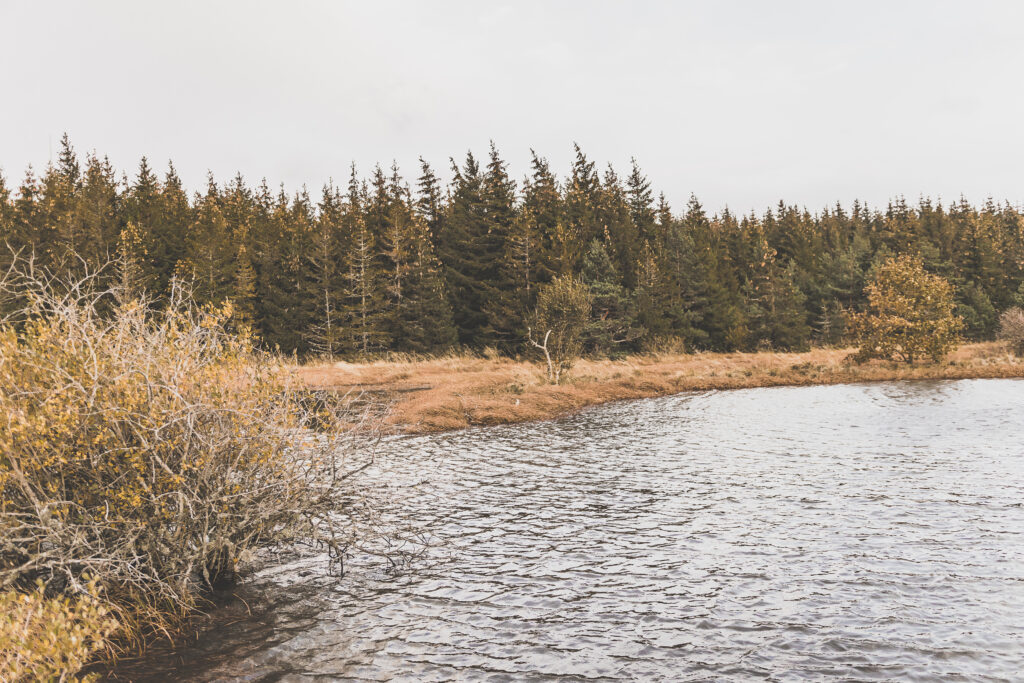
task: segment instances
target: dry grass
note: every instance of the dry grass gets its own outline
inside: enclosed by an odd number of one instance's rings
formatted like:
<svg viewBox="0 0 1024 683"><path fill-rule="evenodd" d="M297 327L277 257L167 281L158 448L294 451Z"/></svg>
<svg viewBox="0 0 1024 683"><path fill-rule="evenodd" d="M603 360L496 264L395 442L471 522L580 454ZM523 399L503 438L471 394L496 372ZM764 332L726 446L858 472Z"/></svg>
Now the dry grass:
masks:
<svg viewBox="0 0 1024 683"><path fill-rule="evenodd" d="M345 391L353 389L379 393L394 402L389 420L394 428L410 434L452 430L474 425L516 423L564 416L584 407L621 399L661 396L685 391L791 385L810 385L905 379L951 379L1024 377L1024 359L1014 357L1001 342L963 345L940 363L911 365L880 361L857 365L845 361L854 349L817 349L802 353L716 353L640 355L621 360L580 360L568 380L560 385L546 384L541 365L509 359L456 356L431 359L307 365L293 369L297 376L311 388Z"/></svg>

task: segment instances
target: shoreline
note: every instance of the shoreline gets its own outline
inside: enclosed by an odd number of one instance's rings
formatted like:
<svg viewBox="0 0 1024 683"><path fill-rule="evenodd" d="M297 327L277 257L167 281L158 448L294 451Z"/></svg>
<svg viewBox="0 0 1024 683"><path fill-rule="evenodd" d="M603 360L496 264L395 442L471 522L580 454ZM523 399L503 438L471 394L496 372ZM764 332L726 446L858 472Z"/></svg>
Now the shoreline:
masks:
<svg viewBox="0 0 1024 683"><path fill-rule="evenodd" d="M814 349L804 352L657 354L636 355L616 360L580 360L574 367L563 385L546 384L540 363L504 358L450 356L431 359L355 363L341 362L303 365L291 368L294 376L309 389L364 392L380 396L391 404L384 424L397 433L418 434L445 432L477 426L523 423L564 417L591 406L624 400L665 396L686 392L784 386L804 386L921 379L969 379L1024 378L1024 358L1013 357L1001 342L984 342L963 345L939 363L908 365L876 360L858 366L844 360L854 349Z"/></svg>

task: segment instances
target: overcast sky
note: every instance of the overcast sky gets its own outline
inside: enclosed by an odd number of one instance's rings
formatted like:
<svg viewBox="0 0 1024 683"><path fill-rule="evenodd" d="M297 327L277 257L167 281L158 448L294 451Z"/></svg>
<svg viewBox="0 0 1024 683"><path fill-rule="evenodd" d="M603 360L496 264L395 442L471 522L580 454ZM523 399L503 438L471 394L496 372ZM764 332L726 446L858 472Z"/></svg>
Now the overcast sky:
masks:
<svg viewBox="0 0 1024 683"><path fill-rule="evenodd" d="M143 154L161 170L171 158L189 187L202 187L208 169L222 182L239 170L254 183L263 177L294 189L305 183L315 192L330 177L343 181L353 160L363 170L395 160L412 180L420 154L448 177L448 157L462 158L468 148L483 156L493 138L517 178L526 172L532 146L561 174L569 169L574 140L603 167L608 161L624 174L632 156L678 209L693 192L711 209L760 210L782 199L813 208L858 197L876 206L896 195L958 198L1024 201L1024 2L847 1L621 2L569 1L464 2L302 1L173 2L0 0L0 169L16 185L27 164L44 167L65 130L81 153L94 149L131 174Z"/></svg>

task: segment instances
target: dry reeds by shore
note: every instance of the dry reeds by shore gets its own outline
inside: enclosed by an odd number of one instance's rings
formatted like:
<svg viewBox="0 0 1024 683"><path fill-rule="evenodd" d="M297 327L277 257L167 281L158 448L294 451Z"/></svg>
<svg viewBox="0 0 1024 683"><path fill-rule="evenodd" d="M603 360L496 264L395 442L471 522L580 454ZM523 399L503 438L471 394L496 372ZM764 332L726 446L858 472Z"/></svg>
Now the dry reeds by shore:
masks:
<svg viewBox="0 0 1024 683"><path fill-rule="evenodd" d="M426 433L474 426L523 422L564 416L584 407L622 399L662 396L687 391L791 385L809 385L909 379L1024 378L1024 360L1011 354L1004 343L990 342L964 345L937 364L913 364L876 361L859 365L847 361L853 349L817 349L800 353L661 353L631 356L620 360L583 360L576 364L568 381L556 386L545 381L543 368L538 364L506 358L457 355L428 359L394 357L369 363L320 363L292 368L293 374L309 387L339 391L357 389L382 395L393 403L389 418L392 428L407 433Z"/></svg>

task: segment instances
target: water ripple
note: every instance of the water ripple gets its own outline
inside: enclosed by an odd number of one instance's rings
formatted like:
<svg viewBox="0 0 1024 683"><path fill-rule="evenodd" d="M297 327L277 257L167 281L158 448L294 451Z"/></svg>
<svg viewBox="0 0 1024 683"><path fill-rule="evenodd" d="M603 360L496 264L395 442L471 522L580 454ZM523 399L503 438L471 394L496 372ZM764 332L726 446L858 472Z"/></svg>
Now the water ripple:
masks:
<svg viewBox="0 0 1024 683"><path fill-rule="evenodd" d="M378 560L357 557L343 580L324 578L314 557L266 569L253 582L266 602L249 616L204 635L196 645L117 672L137 680L256 681L388 680L823 680L1018 680L1024 668L1024 455L1021 445L1024 380L978 380L763 389L695 394L609 405L560 421L393 440L369 480L390 494L396 515L418 521L435 542L423 564L396 576L381 570Z"/></svg>

